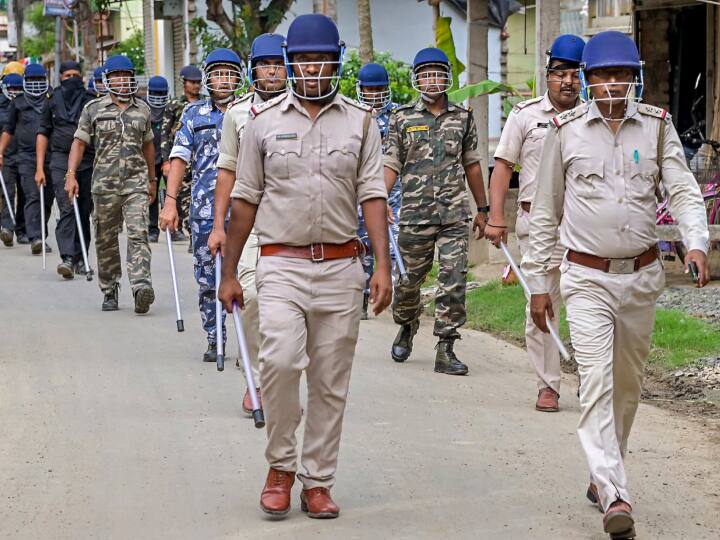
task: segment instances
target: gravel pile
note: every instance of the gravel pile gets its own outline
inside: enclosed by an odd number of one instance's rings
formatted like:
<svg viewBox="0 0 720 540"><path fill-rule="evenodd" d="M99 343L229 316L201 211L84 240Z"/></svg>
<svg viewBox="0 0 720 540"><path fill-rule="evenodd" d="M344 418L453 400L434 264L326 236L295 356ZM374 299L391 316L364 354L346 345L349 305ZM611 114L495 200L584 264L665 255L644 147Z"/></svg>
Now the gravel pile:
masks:
<svg viewBox="0 0 720 540"><path fill-rule="evenodd" d="M701 289L691 288L668 288L657 301L657 305L664 308L681 310L691 315L709 320L712 322L720 322L720 288L705 288Z"/></svg>
<svg viewBox="0 0 720 540"><path fill-rule="evenodd" d="M697 361L692 365L675 372L674 375L676 378L691 379L703 384L706 388L715 389L720 389L720 357L712 357L710 358L703 358Z"/></svg>

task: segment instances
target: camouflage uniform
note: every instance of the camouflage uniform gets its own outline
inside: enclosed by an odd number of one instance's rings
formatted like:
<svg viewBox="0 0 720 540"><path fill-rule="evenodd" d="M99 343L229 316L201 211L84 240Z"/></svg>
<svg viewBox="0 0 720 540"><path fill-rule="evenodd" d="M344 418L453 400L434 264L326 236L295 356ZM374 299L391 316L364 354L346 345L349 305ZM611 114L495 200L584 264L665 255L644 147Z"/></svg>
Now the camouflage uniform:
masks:
<svg viewBox="0 0 720 540"><path fill-rule="evenodd" d="M365 247L365 253L362 259L362 264L366 279L365 294L369 293L369 286L370 280L374 272L374 257L362 213L362 208L359 204L358 209L358 218L359 224L358 231L358 235ZM402 198L402 184L399 176L388 198L388 204L391 208L393 213L395 222L391 225L391 229L397 241L399 230L399 214ZM385 150L389 128L391 112L399 106L396 103L390 102L383 108L373 112L373 115L381 132L383 153ZM391 250L391 256L393 261L395 261L395 253Z"/></svg>
<svg viewBox="0 0 720 540"><path fill-rule="evenodd" d="M148 241L149 175L148 166L142 151L144 143L153 141L153 135L150 119L150 107L142 100L133 97L126 109L122 111L109 95L88 102L82 111L74 137L95 147L95 158L91 189L95 213L95 231L99 284L103 292L110 293L121 278L121 264L118 237L124 219L127 230L127 271L133 292L144 286L151 287L151 253Z"/></svg>
<svg viewBox="0 0 720 540"><path fill-rule="evenodd" d="M171 99L166 106L163 116L161 131L161 152L162 162L169 161L171 152L175 141L176 132L180 129L181 116L186 106L190 104L189 100L184 96ZM178 196L178 206L181 223L181 229L190 233L190 228L189 223L191 182L192 178L191 171L187 170L186 174L183 179L182 183Z"/></svg>
<svg viewBox="0 0 720 540"><path fill-rule="evenodd" d="M383 164L402 176L402 203L400 215L399 247L408 272L409 284L397 284L393 305L394 321L401 325L409 324L417 320L422 311L420 300L420 286L431 268L436 246L438 251L439 267L434 334L442 339L453 339L459 337L458 329L466 322L465 300L470 209L466 186L464 167L479 161L477 147L477 132L471 111L449 102L446 110L437 117L428 111L424 102L420 98L416 102L398 108L391 117Z"/></svg>
<svg viewBox="0 0 720 540"><path fill-rule="evenodd" d="M177 132L174 145L169 158L179 158L191 166L191 202L190 211L194 269L195 278L199 286L199 305L203 327L207 334L208 343L212 344L217 343L215 277L215 261L208 247L208 239L214 222L214 193L217 176L217 164L224 113L208 98L191 104L186 107L181 118L181 127ZM225 336L223 319L223 337Z"/></svg>

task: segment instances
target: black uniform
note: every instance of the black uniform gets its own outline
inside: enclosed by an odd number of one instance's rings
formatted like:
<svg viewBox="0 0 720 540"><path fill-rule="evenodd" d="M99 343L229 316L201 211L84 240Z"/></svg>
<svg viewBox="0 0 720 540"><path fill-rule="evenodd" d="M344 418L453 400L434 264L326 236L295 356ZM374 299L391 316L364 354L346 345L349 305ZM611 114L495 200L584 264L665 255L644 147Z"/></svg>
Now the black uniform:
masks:
<svg viewBox="0 0 720 540"><path fill-rule="evenodd" d="M83 260L79 236L77 230L72 202L67 196L64 190L69 154L80 115L86 103L95 98L94 94L84 89L81 79L76 79L80 87L72 93L64 87L56 88L43 112L38 133L49 137L50 167L51 176L46 176L46 181L52 184L60 213L55 231L56 239L61 257L72 257L75 264ZM94 157L94 148L88 147L85 152L81 163L76 172L76 177L79 185L78 204L86 247L90 245L90 215L92 211L91 182Z"/></svg>
<svg viewBox="0 0 720 540"><path fill-rule="evenodd" d="M48 106L48 96L43 96L36 99L23 94L13 100L9 109L7 122L4 127L4 131L12 135L17 142L17 148L18 170L25 199L24 213L26 233L31 241L41 239L40 208L40 199L39 190L35 182L36 160L35 142L44 108ZM53 199L53 190L49 182L44 187L45 215L46 226L51 211ZM49 153L45 162L45 177L50 179L49 162Z"/></svg>
<svg viewBox="0 0 720 540"><path fill-rule="evenodd" d="M17 141L13 138L5 152L2 172L10 201L14 201L17 194L17 200L13 209L15 214L16 224L14 227L8 209L4 206L0 217L0 227L11 231L14 230L17 238L25 234L24 208L25 199L21 186L17 163ZM2 132L8 119L9 111L12 100L8 99L5 95L0 93L0 132Z"/></svg>
<svg viewBox="0 0 720 540"><path fill-rule="evenodd" d="M161 142L162 126L165 107L151 107L151 125L153 132L153 140L155 151L155 159L156 177L158 184L158 188L162 173L162 164L163 162L161 148ZM159 195L150 206L149 211L149 232L151 236L157 236L159 233L158 221L159 217Z"/></svg>

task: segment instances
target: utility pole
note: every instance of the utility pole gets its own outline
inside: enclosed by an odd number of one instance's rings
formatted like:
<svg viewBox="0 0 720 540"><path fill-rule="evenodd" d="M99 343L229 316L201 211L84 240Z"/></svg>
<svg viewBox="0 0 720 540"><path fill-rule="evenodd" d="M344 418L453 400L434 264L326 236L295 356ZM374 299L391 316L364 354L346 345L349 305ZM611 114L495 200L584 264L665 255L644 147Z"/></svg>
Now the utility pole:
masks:
<svg viewBox="0 0 720 540"><path fill-rule="evenodd" d="M61 57L62 53L62 46L63 42L62 31L62 22L61 17L57 16L55 18L55 47L54 70L54 84L59 84L60 78L60 64L62 61Z"/></svg>
<svg viewBox="0 0 720 540"><path fill-rule="evenodd" d="M535 6L536 26L535 70L536 88L537 95L543 94L546 90L545 72L546 62L546 52L550 47L553 41L560 34L560 2L557 0L536 0Z"/></svg>
<svg viewBox="0 0 720 540"><path fill-rule="evenodd" d="M154 65L154 9L153 0L143 0L143 19L144 41L144 66L145 76L149 78L155 72Z"/></svg>
<svg viewBox="0 0 720 540"><path fill-rule="evenodd" d="M370 0L357 0L357 6L360 42L360 48L359 52L361 60L363 64L373 62L373 40L371 18Z"/></svg>

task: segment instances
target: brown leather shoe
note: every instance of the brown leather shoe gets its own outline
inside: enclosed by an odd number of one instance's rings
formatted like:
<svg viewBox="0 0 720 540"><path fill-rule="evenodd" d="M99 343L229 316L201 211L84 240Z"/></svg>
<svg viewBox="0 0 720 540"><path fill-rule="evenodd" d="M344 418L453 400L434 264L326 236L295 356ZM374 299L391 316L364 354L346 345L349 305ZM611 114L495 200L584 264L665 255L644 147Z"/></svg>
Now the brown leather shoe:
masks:
<svg viewBox="0 0 720 540"><path fill-rule="evenodd" d="M252 415L253 409L249 391L247 389L243 398L242 406L242 410L248 415ZM256 390L259 403L262 409L261 398L261 392L259 387Z"/></svg>
<svg viewBox="0 0 720 540"><path fill-rule="evenodd" d="M599 493L595 484L591 482L587 490L586 495L587 499L597 507L600 512L603 512L602 506L600 500Z"/></svg>
<svg viewBox="0 0 720 540"><path fill-rule="evenodd" d="M301 507L302 511L307 512L310 518L328 519L337 518L340 511L339 507L335 504L331 497L329 488L317 487L301 491Z"/></svg>
<svg viewBox="0 0 720 540"><path fill-rule="evenodd" d="M290 503L291 489L295 479L295 473L270 468L265 485L261 494L260 505L262 510L269 514L277 516L284 516L290 511Z"/></svg>
<svg viewBox="0 0 720 540"><path fill-rule="evenodd" d="M545 387L540 390L537 398L535 409L542 412L557 412L559 408L558 398L559 400L559 394L549 387Z"/></svg>
<svg viewBox="0 0 720 540"><path fill-rule="evenodd" d="M634 525L634 521L631 514L631 506L626 502L621 500L617 500L610 505L605 515L603 521L604 531L609 534L614 539L631 539L635 537Z"/></svg>

